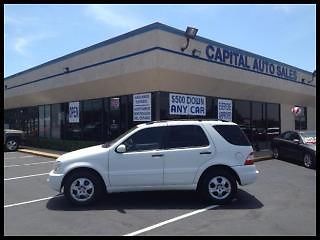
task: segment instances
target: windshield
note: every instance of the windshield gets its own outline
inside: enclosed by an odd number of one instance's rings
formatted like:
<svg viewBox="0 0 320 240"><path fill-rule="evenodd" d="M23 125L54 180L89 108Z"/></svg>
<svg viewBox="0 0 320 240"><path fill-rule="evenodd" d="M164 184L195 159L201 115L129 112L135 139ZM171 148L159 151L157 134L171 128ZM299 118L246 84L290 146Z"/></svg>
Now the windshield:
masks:
<svg viewBox="0 0 320 240"><path fill-rule="evenodd" d="M109 142L105 142L107 143L103 144L103 147L108 147L112 145L120 139L127 134L128 134L137 128L137 126L134 126L134 127L123 133L121 135Z"/></svg>
<svg viewBox="0 0 320 240"><path fill-rule="evenodd" d="M316 132L314 131L308 131L304 132L301 132L300 134L304 142L304 143L311 144L315 144L316 142Z"/></svg>

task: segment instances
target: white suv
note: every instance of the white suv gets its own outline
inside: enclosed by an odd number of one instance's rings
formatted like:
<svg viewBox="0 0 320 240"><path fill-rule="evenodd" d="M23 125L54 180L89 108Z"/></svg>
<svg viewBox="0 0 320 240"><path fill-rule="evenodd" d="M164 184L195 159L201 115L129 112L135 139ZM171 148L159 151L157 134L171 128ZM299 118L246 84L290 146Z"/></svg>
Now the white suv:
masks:
<svg viewBox="0 0 320 240"><path fill-rule="evenodd" d="M253 150L250 143L237 124L230 122L203 120L175 120L152 122L138 125L109 143L78 150L62 155L57 159L54 169L50 173L47 180L53 189L64 193L67 199L76 204L81 205L88 204L98 199L103 192L116 192L162 190L197 190L208 200L217 204L223 204L230 201L234 196L237 190L237 184L246 185L255 182L258 172L253 161Z"/></svg>

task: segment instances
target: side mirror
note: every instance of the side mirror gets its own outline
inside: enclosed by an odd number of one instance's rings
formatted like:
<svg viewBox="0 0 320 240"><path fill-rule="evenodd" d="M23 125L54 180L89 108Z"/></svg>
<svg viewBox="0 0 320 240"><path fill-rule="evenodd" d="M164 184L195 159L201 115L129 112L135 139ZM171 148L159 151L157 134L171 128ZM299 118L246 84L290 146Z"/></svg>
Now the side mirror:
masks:
<svg viewBox="0 0 320 240"><path fill-rule="evenodd" d="M121 153L127 152L126 151L126 146L123 144L119 145L116 149L116 152Z"/></svg>
<svg viewBox="0 0 320 240"><path fill-rule="evenodd" d="M300 140L299 139L295 139L292 141L296 144L299 144L300 142Z"/></svg>

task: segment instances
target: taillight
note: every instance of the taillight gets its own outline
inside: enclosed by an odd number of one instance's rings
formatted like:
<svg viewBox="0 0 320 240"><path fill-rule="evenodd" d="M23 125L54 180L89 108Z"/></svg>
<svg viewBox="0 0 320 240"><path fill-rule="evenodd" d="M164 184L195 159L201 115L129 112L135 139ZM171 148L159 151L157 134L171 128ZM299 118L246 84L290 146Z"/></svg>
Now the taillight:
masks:
<svg viewBox="0 0 320 240"><path fill-rule="evenodd" d="M252 151L247 157L245 161L244 165L253 165L254 163L254 156Z"/></svg>

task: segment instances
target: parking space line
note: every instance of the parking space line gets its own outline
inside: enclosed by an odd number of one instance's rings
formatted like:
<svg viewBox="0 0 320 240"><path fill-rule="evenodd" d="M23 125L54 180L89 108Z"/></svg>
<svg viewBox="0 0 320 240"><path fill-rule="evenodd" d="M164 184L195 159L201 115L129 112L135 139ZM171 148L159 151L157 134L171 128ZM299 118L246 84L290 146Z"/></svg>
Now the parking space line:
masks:
<svg viewBox="0 0 320 240"><path fill-rule="evenodd" d="M4 158L4 160L13 159L22 158L26 158L35 157L33 156L23 156L21 157L14 157Z"/></svg>
<svg viewBox="0 0 320 240"><path fill-rule="evenodd" d="M123 236L134 236L151 230L162 226L179 220L189 217L196 214L201 213L214 208L218 207L220 205L213 205L205 208L201 209L185 214L168 220L142 229L125 235Z"/></svg>
<svg viewBox="0 0 320 240"><path fill-rule="evenodd" d="M42 162L32 163L26 164L14 165L10 165L4 166L5 168L14 167L24 166L35 165L47 163L52 163L56 161L45 161L47 162Z"/></svg>
<svg viewBox="0 0 320 240"><path fill-rule="evenodd" d="M14 206L23 205L25 204L37 202L47 200L54 198L63 196L63 194L59 195L43 198L34 200L18 203L13 204L5 205L4 208L12 207Z"/></svg>
<svg viewBox="0 0 320 240"><path fill-rule="evenodd" d="M40 174L30 175L18 177L4 179L4 181L6 181L18 179L27 178L36 176L47 175L50 173L48 172L49 173L44 173Z"/></svg>

